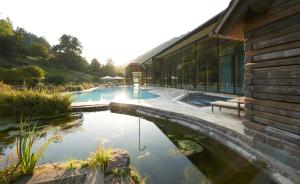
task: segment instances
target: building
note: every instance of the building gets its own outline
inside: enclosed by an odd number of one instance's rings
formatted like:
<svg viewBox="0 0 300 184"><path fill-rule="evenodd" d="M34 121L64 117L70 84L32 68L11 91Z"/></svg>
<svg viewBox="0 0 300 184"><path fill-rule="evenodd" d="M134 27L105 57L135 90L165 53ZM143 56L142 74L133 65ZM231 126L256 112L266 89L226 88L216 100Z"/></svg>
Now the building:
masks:
<svg viewBox="0 0 300 184"><path fill-rule="evenodd" d="M230 5L220 19L217 25L211 35L220 38L236 40L242 40L245 44L245 78L244 93L246 100L245 118L242 123L247 127L246 132L249 136L253 137L255 142L254 147L266 155L284 164L287 175L295 181L300 181L300 78L300 0L232 0ZM293 172L294 169L299 172Z"/></svg>
<svg viewBox="0 0 300 184"><path fill-rule="evenodd" d="M294 181L299 181L300 173L295 171L300 171L300 30L300 0L232 0L226 10L212 18L194 30L186 34L175 42L151 57L151 59L144 60L140 63L145 66L144 71L145 78L150 80L144 80L147 85L176 88L185 88L189 86L195 90L242 95L246 97L245 117L242 123L246 126L245 133L253 138L254 143L250 145L261 153L270 163L275 168L282 171L282 175L286 175Z"/></svg>
<svg viewBox="0 0 300 184"><path fill-rule="evenodd" d="M151 80L152 75L150 75L151 70L149 70L148 65L144 63L152 63L152 59L155 55L174 43L178 40L184 36L182 35L183 36L176 37L169 40L163 43L152 49L140 56L129 62L128 64L125 68L125 76L127 84L132 84L132 72L141 72L142 74L142 78L143 84L149 84L152 79Z"/></svg>

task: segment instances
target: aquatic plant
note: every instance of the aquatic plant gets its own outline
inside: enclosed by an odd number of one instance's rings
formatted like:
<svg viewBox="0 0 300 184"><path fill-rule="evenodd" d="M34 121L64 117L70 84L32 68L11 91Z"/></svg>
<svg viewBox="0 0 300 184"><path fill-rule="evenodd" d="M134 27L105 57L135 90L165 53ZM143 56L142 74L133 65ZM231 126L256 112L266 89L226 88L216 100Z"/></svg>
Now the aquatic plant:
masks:
<svg viewBox="0 0 300 184"><path fill-rule="evenodd" d="M94 167L99 166L103 168L103 170L105 170L108 164L111 153L111 149L108 149L104 148L103 144L101 142L97 147L96 151L95 152L91 152L88 158L88 163L90 167Z"/></svg>
<svg viewBox="0 0 300 184"><path fill-rule="evenodd" d="M66 161L65 164L67 169L75 169L76 167L76 161L75 157L69 156Z"/></svg>
<svg viewBox="0 0 300 184"><path fill-rule="evenodd" d="M38 161L42 156L47 148L51 142L59 140L62 138L58 135L54 135L45 140L45 141L34 153L33 150L33 146L35 142L41 138L41 134L38 133L36 129L36 125L32 128L24 122L23 122L21 117L19 135L19 137L17 141L17 148L18 164L24 174L29 174L33 173L35 166Z"/></svg>
<svg viewBox="0 0 300 184"><path fill-rule="evenodd" d="M17 163L15 157L11 156L10 158L10 156L5 159L4 160L0 154L0 183L3 184L10 184L15 182L22 174L20 167L17 166Z"/></svg>
<svg viewBox="0 0 300 184"><path fill-rule="evenodd" d="M179 140L178 143L179 150L185 155L188 156L195 153L199 153L199 152L203 151L203 147L196 142L197 141L185 140Z"/></svg>
<svg viewBox="0 0 300 184"><path fill-rule="evenodd" d="M131 183L136 184L146 184L146 183L147 178L145 177L146 178L142 178L140 175L135 169L131 168L130 169Z"/></svg>
<svg viewBox="0 0 300 184"><path fill-rule="evenodd" d="M146 184L146 179L148 178L142 178L138 172L133 168L132 167L128 167L128 168L121 169L117 168L112 170L112 173L116 179L117 179L119 183L127 183L126 181L129 179L131 184ZM128 177L129 175L129 178Z"/></svg>

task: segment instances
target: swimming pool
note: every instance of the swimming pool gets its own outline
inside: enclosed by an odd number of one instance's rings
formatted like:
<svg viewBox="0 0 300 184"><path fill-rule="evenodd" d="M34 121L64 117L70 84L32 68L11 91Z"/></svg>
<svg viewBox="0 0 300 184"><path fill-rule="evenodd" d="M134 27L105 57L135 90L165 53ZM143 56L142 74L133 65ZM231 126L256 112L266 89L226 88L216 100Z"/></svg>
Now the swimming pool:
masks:
<svg viewBox="0 0 300 184"><path fill-rule="evenodd" d="M139 95L139 91L138 88L132 87L112 87L110 88L99 88L92 91L84 92L77 92L73 93L73 101L76 102L94 102L99 101L103 102L112 101L122 101L132 99L142 99L146 99L155 98L159 96L152 93L151 93L144 89L141 89L141 93Z"/></svg>
<svg viewBox="0 0 300 184"><path fill-rule="evenodd" d="M69 158L83 159L87 158L90 152L95 150L101 138L107 148L123 148L129 151L131 165L137 169L143 177L147 177L147 183L164 184L162 183L183 184L187 183L196 184L203 183L207 184L240 183L245 184L249 183L264 184L273 183L262 171L234 152L221 144L203 135L181 126L175 124L171 122L154 119L150 119L122 114L112 113L108 111L97 112L83 113L83 117L81 120L69 121L49 122L42 124L38 124L39 131L43 132L45 136L53 134L58 134L62 136L62 142L58 142L50 144L39 164L52 162L63 161ZM11 128L4 130L0 123L0 153L5 157L12 153L16 152L15 147L15 143L18 132L17 124L10 124ZM44 137L35 144L34 148L44 142Z"/></svg>

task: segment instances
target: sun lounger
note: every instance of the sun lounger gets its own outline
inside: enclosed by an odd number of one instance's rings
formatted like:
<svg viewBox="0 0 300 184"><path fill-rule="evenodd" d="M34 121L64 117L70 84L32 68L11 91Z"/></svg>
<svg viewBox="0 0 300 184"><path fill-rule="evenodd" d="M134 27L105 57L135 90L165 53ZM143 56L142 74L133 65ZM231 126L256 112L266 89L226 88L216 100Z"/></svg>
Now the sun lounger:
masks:
<svg viewBox="0 0 300 184"><path fill-rule="evenodd" d="M245 108L244 104L237 105L239 104L234 102L220 101L214 101L216 102L212 102L210 103L212 107L212 112L214 111L214 107L219 107L220 112L221 110L221 108L225 108L230 109L238 110L238 115L240 118L240 111L244 110L244 106Z"/></svg>

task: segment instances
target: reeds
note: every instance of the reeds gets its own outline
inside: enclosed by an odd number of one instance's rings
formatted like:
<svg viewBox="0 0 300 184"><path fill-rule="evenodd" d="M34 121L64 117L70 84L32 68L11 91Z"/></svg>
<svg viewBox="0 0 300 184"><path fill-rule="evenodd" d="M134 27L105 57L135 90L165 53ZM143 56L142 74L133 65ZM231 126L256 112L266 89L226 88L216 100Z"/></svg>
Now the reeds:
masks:
<svg viewBox="0 0 300 184"><path fill-rule="evenodd" d="M95 152L91 152L88 158L88 165L91 167L95 167L99 166L102 167L103 170L105 170L108 164L110 156L111 156L111 149L105 149L101 143L97 146L97 148Z"/></svg>
<svg viewBox="0 0 300 184"><path fill-rule="evenodd" d="M22 114L29 116L45 116L58 114L67 112L71 104L72 100L70 94L63 93L59 93L54 91L44 90L24 90L20 91L18 90L14 90L0 83L0 117L12 117L10 116L18 117Z"/></svg>
<svg viewBox="0 0 300 184"><path fill-rule="evenodd" d="M22 121L22 118L20 124L19 137L17 141L17 149L18 165L19 165L21 169L23 174L32 174L36 164L38 161L42 156L47 148L51 142L59 140L61 140L61 137L57 135L54 135L45 140L40 147L38 147L34 153L33 149L32 149L35 142L41 138L41 134L36 131L36 125L32 128L28 125Z"/></svg>

